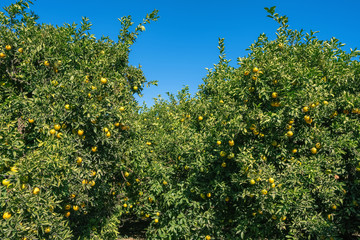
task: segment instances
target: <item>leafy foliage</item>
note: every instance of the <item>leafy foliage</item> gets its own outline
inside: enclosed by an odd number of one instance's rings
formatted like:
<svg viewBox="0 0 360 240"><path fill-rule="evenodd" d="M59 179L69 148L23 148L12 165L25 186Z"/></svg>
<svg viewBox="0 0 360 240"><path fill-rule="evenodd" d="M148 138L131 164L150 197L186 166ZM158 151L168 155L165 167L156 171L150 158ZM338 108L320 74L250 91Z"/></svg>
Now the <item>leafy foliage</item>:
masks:
<svg viewBox="0 0 360 240"><path fill-rule="evenodd" d="M360 141L359 51L346 52L340 48L344 45L334 38L324 41L318 39L315 32L306 33L289 28L287 17L277 14L274 7L266 9L270 17L279 23L276 40L269 40L264 33L249 48L249 55L238 59L239 67L231 67L225 53L224 39L219 39L219 63L209 70L195 97L191 97L186 87L175 96L170 94L169 100L157 99L152 108L139 108L132 94L140 94L145 82L141 69L128 65L129 48L150 21L157 20L157 10L150 14L131 33L131 16L121 18L122 27L117 43L105 37L98 40L89 33L92 24L84 18L80 26L66 24L62 27L36 23L38 17L27 10L30 2L20 0L5 9L0 15L0 113L0 173L2 183L0 187L0 239L117 239L119 224L132 216L148 222L147 237L152 239L351 239L360 229Z"/></svg>
<svg viewBox="0 0 360 240"><path fill-rule="evenodd" d="M105 36L98 40L88 32L92 25L85 17L80 26L66 24L61 27L37 23L37 16L28 11L30 1L19 1L6 8L0 19L0 51L1 55L0 64L0 107L1 117L0 146L1 150L0 173L4 184L0 187L1 195L0 213L7 215L1 221L0 239L71 239L75 237L105 239L114 239L117 234L120 217L113 213L117 206L116 189L121 182L120 172L127 167L123 159L127 139L131 134L131 120L138 110L133 94L141 93L145 79L140 69L128 65L129 46L133 43L128 41L145 29L143 25L158 18L156 10L136 28L134 33L128 31L132 24L130 17L121 18L125 24L118 42L114 42Z"/></svg>

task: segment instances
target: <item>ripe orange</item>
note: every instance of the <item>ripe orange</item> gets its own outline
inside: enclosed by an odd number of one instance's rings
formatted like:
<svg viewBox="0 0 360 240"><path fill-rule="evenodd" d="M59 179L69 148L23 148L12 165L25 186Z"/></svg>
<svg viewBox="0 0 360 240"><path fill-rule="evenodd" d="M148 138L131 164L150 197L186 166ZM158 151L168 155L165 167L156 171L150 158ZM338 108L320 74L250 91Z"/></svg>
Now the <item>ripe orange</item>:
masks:
<svg viewBox="0 0 360 240"><path fill-rule="evenodd" d="M155 220L154 218L154 222L157 223L160 221L156 218Z"/></svg>
<svg viewBox="0 0 360 240"><path fill-rule="evenodd" d="M207 193L206 197L207 196L209 199L211 197L211 193Z"/></svg>
<svg viewBox="0 0 360 240"><path fill-rule="evenodd" d="M234 141L233 140L229 140L229 144L230 146L234 146Z"/></svg>
<svg viewBox="0 0 360 240"><path fill-rule="evenodd" d="M320 143L316 143L315 147L318 149L322 148L321 147L321 144Z"/></svg>
<svg viewBox="0 0 360 240"><path fill-rule="evenodd" d="M250 182L251 185L253 185L257 182L253 179L251 179Z"/></svg>
<svg viewBox="0 0 360 240"><path fill-rule="evenodd" d="M208 235L204 238L207 240L211 240L211 236Z"/></svg>
<svg viewBox="0 0 360 240"><path fill-rule="evenodd" d="M28 119L29 124L30 123L34 123L34 119Z"/></svg>
<svg viewBox="0 0 360 240"><path fill-rule="evenodd" d="M60 130L61 126L59 124L55 124L54 127L55 130Z"/></svg>
<svg viewBox="0 0 360 240"><path fill-rule="evenodd" d="M4 179L3 181L2 179L2 183L4 186L8 186L10 184L10 180L8 179Z"/></svg>
<svg viewBox="0 0 360 240"><path fill-rule="evenodd" d="M44 231L46 232L44 233L50 233L51 229L52 228L48 227L47 228L46 227Z"/></svg>
<svg viewBox="0 0 360 240"><path fill-rule="evenodd" d="M9 45L6 45L5 49L7 50L11 50L13 48Z"/></svg>
<svg viewBox="0 0 360 240"><path fill-rule="evenodd" d="M23 53L23 48L19 48L18 51L19 53Z"/></svg>
<svg viewBox="0 0 360 240"><path fill-rule="evenodd" d="M74 204L73 209L74 211L78 211L79 210L79 206L75 205Z"/></svg>
<svg viewBox="0 0 360 240"><path fill-rule="evenodd" d="M246 76L250 74L250 72L249 71L245 71L244 74Z"/></svg>
<svg viewBox="0 0 360 240"><path fill-rule="evenodd" d="M268 181L270 183L274 183L274 179L273 178L269 178Z"/></svg>
<svg viewBox="0 0 360 240"><path fill-rule="evenodd" d="M133 88L134 91L137 91L138 89L137 85L136 87L135 85Z"/></svg>
<svg viewBox="0 0 360 240"><path fill-rule="evenodd" d="M12 214L8 212L4 212L3 217L4 220L6 220L10 219L11 215Z"/></svg>
<svg viewBox="0 0 360 240"><path fill-rule="evenodd" d="M82 158L80 157L78 157L76 161L78 165L81 165L82 161Z"/></svg>
<svg viewBox="0 0 360 240"><path fill-rule="evenodd" d="M0 53L0 58L5 58L6 56L6 54L4 53Z"/></svg>
<svg viewBox="0 0 360 240"><path fill-rule="evenodd" d="M278 97L278 93L277 92L273 92L272 94L272 98L277 98Z"/></svg>
<svg viewBox="0 0 360 240"><path fill-rule="evenodd" d="M37 187L35 187L32 192L35 196L36 195L40 192L40 189Z"/></svg>
<svg viewBox="0 0 360 240"><path fill-rule="evenodd" d="M124 174L125 177L128 177L129 175L128 171L127 173L126 171Z"/></svg>
<svg viewBox="0 0 360 240"><path fill-rule="evenodd" d="M203 119L202 115L201 117L200 115L198 118L199 121L202 121Z"/></svg>
<svg viewBox="0 0 360 240"><path fill-rule="evenodd" d="M84 134L84 130L80 130L82 129L78 130L78 135L81 136Z"/></svg>
<svg viewBox="0 0 360 240"><path fill-rule="evenodd" d="M94 145L91 149L92 152L96 152L97 151L97 147L95 146Z"/></svg>
<svg viewBox="0 0 360 240"><path fill-rule="evenodd" d="M44 61L44 65L46 66L50 66L50 65L49 61Z"/></svg>
<svg viewBox="0 0 360 240"><path fill-rule="evenodd" d="M64 215L66 215L64 216L68 218L70 216L70 212L66 212Z"/></svg>
<svg viewBox="0 0 360 240"><path fill-rule="evenodd" d="M287 134L288 137L292 137L293 136L293 132L292 131L288 131Z"/></svg>
<svg viewBox="0 0 360 240"><path fill-rule="evenodd" d="M311 147L311 152L312 154L316 154L317 152L317 148L313 147L312 149Z"/></svg>
<svg viewBox="0 0 360 240"><path fill-rule="evenodd" d="M90 186L92 186L92 187L96 185L94 184L96 184L94 180L90 180L92 181L89 181Z"/></svg>
<svg viewBox="0 0 360 240"><path fill-rule="evenodd" d="M305 106L306 107L303 107L302 111L304 112L308 112L309 111L309 107Z"/></svg>
<svg viewBox="0 0 360 240"><path fill-rule="evenodd" d="M267 190L263 189L262 191L261 189L261 193L264 195L268 194L267 193Z"/></svg>
<svg viewBox="0 0 360 240"><path fill-rule="evenodd" d="M124 107L120 107L119 109L121 112L125 111L125 108Z"/></svg>
<svg viewBox="0 0 360 240"><path fill-rule="evenodd" d="M217 145L221 145L221 141L217 141Z"/></svg>
<svg viewBox="0 0 360 240"><path fill-rule="evenodd" d="M65 109L69 110L70 109L70 105L68 104L66 104L65 107Z"/></svg>
<svg viewBox="0 0 360 240"><path fill-rule="evenodd" d="M102 84L106 84L107 83L107 79L102 77L100 80Z"/></svg>
<svg viewBox="0 0 360 240"><path fill-rule="evenodd" d="M256 67L254 67L253 70L254 73L258 72L260 70Z"/></svg>
<svg viewBox="0 0 360 240"><path fill-rule="evenodd" d="M297 149L293 149L292 152L294 155L297 151Z"/></svg>

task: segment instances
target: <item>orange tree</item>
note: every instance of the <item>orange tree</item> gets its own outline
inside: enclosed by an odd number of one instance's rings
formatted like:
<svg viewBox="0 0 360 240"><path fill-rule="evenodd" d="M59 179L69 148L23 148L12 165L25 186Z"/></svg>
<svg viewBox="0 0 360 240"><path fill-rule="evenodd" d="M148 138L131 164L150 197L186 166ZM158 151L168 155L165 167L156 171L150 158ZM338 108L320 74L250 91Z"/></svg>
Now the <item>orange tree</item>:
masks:
<svg viewBox="0 0 360 240"><path fill-rule="evenodd" d="M115 189L121 182L122 176L118 174L125 168L123 154L127 148L127 139L131 134L132 118L138 111L132 94L140 94L145 82L141 69L128 65L128 58L131 44L135 41L139 33L145 30L144 25L157 18L157 11L152 12L131 32L131 16L120 18L122 26L117 43L106 37L97 40L89 31L92 24L85 17L80 26L66 24L58 26L37 23L38 17L28 10L30 1L19 0L0 13L0 155L0 176L1 180L0 193L0 239L72 239L76 237L83 239L114 239L118 232L118 224L120 220Z"/></svg>
<svg viewBox="0 0 360 240"><path fill-rule="evenodd" d="M307 33L290 29L285 16L279 16L274 7L267 9L269 16L279 23L276 39L271 41L263 33L250 48L249 56L238 59L239 67L231 67L226 59L223 39L219 40L220 60L208 73L195 97L191 98L186 89L179 92L177 98L171 95L169 101L158 99L152 108L144 110L137 122L132 147L127 154L129 163L128 187L120 193L123 210L152 221L147 233L150 239L176 238L187 239L314 239L338 239L351 238L354 233L359 232L360 203L360 144L359 139L360 127L360 68L357 51L346 52L341 49L343 45L335 38L325 41L319 40L313 32Z"/></svg>

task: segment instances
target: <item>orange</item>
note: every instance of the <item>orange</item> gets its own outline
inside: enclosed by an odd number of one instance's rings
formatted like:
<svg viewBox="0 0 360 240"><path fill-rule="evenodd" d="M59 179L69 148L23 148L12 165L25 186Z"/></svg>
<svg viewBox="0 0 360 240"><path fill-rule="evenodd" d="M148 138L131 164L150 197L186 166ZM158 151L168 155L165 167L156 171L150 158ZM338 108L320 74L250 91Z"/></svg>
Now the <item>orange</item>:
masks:
<svg viewBox="0 0 360 240"><path fill-rule="evenodd" d="M81 136L84 134L84 130L78 130L78 135Z"/></svg>
<svg viewBox="0 0 360 240"><path fill-rule="evenodd" d="M33 194L36 195L40 192L40 189L37 187L36 186L33 190Z"/></svg>
<svg viewBox="0 0 360 240"><path fill-rule="evenodd" d="M250 182L251 185L254 185L256 183L254 179L251 179Z"/></svg>
<svg viewBox="0 0 360 240"><path fill-rule="evenodd" d="M137 91L138 89L137 85L136 87L135 85L133 88L134 91Z"/></svg>
<svg viewBox="0 0 360 240"><path fill-rule="evenodd" d="M234 141L233 140L229 140L229 144L230 146L234 146Z"/></svg>
<svg viewBox="0 0 360 240"><path fill-rule="evenodd" d="M80 157L78 157L76 161L78 165L81 165L82 161L82 158Z"/></svg>
<svg viewBox="0 0 360 240"><path fill-rule="evenodd" d="M7 50L11 50L13 48L9 45L6 45L5 49Z"/></svg>
<svg viewBox="0 0 360 240"><path fill-rule="evenodd" d="M6 54L2 53L0 53L0 58L5 58L6 56Z"/></svg>
<svg viewBox="0 0 360 240"><path fill-rule="evenodd" d="M102 84L106 84L107 83L107 79L102 77L100 80Z"/></svg>
<svg viewBox="0 0 360 240"><path fill-rule="evenodd" d="M199 121L202 121L203 119L202 115L201 117L200 115L198 118Z"/></svg>
<svg viewBox="0 0 360 240"><path fill-rule="evenodd" d="M2 183L4 186L8 186L10 184L10 180L8 179L4 179L3 181L2 179Z"/></svg>
<svg viewBox="0 0 360 240"><path fill-rule="evenodd" d="M277 98L278 96L279 95L275 92L272 93L272 98Z"/></svg>
<svg viewBox="0 0 360 240"><path fill-rule="evenodd" d="M256 67L254 67L253 70L254 73L258 72L260 70Z"/></svg>
<svg viewBox="0 0 360 240"><path fill-rule="evenodd" d="M3 219L6 220L10 219L11 215L11 213L7 212L6 211L3 215Z"/></svg>
<svg viewBox="0 0 360 240"><path fill-rule="evenodd" d="M60 130L61 126L59 124L55 124L54 127L55 130Z"/></svg>
<svg viewBox="0 0 360 240"><path fill-rule="evenodd" d="M44 61L44 65L46 66L50 66L50 65L49 61Z"/></svg>
<svg viewBox="0 0 360 240"><path fill-rule="evenodd" d="M274 183L274 179L273 178L269 178L268 181L270 183Z"/></svg>
<svg viewBox="0 0 360 240"><path fill-rule="evenodd" d="M312 149L311 147L311 152L312 154L316 154L317 152L317 148L313 147Z"/></svg>

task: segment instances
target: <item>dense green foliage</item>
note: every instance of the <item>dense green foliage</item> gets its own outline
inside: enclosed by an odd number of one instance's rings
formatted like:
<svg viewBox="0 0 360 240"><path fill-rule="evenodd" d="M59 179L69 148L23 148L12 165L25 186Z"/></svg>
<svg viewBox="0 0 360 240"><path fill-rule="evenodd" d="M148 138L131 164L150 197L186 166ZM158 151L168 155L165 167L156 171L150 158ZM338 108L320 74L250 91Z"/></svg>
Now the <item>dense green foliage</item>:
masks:
<svg viewBox="0 0 360 240"><path fill-rule="evenodd" d="M80 26L73 25L55 26L36 23L37 16L28 12L28 1L20 1L5 8L0 17L0 97L1 126L0 135L0 171L2 184L0 188L0 211L2 217L0 223L0 239L72 239L76 237L89 238L114 239L117 232L120 219L113 214L118 206L116 192L122 180L121 172L126 166L122 159L127 140L131 134L131 120L137 112L133 94L140 93L145 81L142 70L128 65L129 48L139 33L145 29L143 25L157 18L156 11L149 15L132 33L129 29L132 24L130 16L120 19L123 27L117 43L105 37L98 40L88 32L91 26L88 19L84 19Z"/></svg>
<svg viewBox="0 0 360 240"><path fill-rule="evenodd" d="M263 34L249 47L249 56L238 59L239 67L231 67L225 55L224 39L219 40L219 63L209 70L195 97L190 96L186 87L175 96L170 95L168 100L157 99L153 107L140 109L133 97L134 92L139 94L146 81L141 70L128 65L129 48L140 32L144 30L143 24L157 19L156 11L150 14L132 33L129 29L132 25L130 17L121 18L122 28L117 43L107 38L97 39L88 33L91 25L86 18L79 28L75 25L54 26L36 23L37 17L26 10L28 1L18 1L0 14L0 152L0 174L2 183L0 187L0 239L116 239L121 222L132 217L148 221L147 238L153 239L352 239L360 230L360 66L357 51L345 52L337 38L326 41L319 40L314 32L306 33L288 28L286 17L277 15L274 7L266 10L279 25L276 40L270 40Z"/></svg>
<svg viewBox="0 0 360 240"><path fill-rule="evenodd" d="M240 67L236 68L230 66L225 54L223 38L219 40L220 60L208 73L195 98L190 97L186 89L179 92L177 98L171 96L169 101L158 100L154 106L141 114L141 124L131 157L133 161L133 169L140 182L125 192L131 201L140 201L139 212L159 221L153 221L148 231L149 239L179 238L190 239L238 239L306 239L325 238L344 239L359 231L360 221L359 199L360 129L360 64L356 59L358 52L347 53L341 49L342 44L336 39L322 41L316 38L314 33L306 34L301 31L289 29L286 17L281 17L272 9L267 9L273 19L278 22L277 39L270 41L263 33L249 49L250 53L247 57L237 59Z"/></svg>

